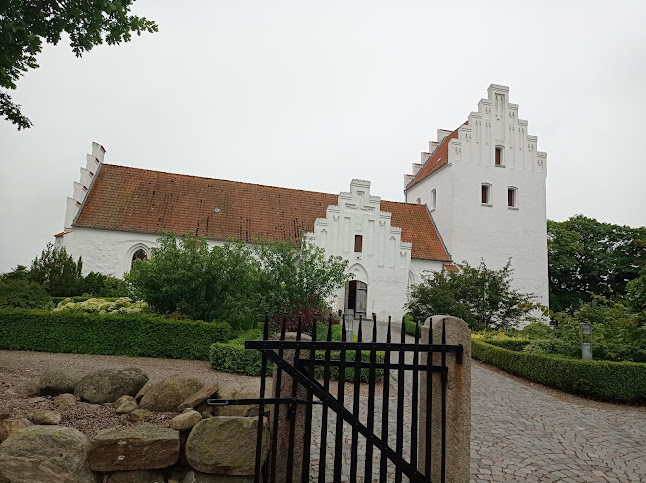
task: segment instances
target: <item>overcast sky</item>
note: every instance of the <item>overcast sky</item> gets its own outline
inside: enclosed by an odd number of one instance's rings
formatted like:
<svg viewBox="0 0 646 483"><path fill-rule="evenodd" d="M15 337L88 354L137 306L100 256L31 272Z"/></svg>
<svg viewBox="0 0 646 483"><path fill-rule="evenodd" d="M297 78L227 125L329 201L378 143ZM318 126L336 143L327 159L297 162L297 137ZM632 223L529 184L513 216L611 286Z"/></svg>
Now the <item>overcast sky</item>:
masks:
<svg viewBox="0 0 646 483"><path fill-rule="evenodd" d="M348 189L352 177L372 180L372 193L388 200L403 201L403 175L409 172L439 128L454 129L466 120L491 83L510 86L510 102L519 104L519 118L529 120L528 134L538 136L538 149L548 153L547 217L561 221L579 212L606 222L646 226L646 114L646 1L573 1L330 1L203 1L137 0L134 12L159 22L159 33L136 37L129 44L99 47L77 60L66 42L45 47L38 59L41 66L21 79L14 97L36 126L21 133L5 121L0 121L0 273L30 262L63 227L66 199L94 140L105 146L107 163L187 174L334 193Z"/></svg>

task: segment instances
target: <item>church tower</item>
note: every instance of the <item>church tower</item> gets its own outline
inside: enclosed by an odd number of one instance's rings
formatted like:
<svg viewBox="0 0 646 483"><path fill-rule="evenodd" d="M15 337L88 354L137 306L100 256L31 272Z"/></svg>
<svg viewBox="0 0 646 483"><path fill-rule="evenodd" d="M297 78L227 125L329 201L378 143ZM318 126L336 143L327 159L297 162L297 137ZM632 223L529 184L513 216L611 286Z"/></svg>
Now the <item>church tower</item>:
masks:
<svg viewBox="0 0 646 483"><path fill-rule="evenodd" d="M437 130L437 141L431 141L429 153L422 153L422 162L413 164L413 174L405 176L406 202L426 204L453 260L458 263L465 261L474 266L484 260L488 268L499 269L511 258L515 288L538 295L538 302L548 306L546 207L546 153L537 150L537 137L528 134L528 122L518 118L518 105L509 102L509 87L492 84L488 89L488 97L478 102L478 110L470 114L467 121L454 131Z"/></svg>

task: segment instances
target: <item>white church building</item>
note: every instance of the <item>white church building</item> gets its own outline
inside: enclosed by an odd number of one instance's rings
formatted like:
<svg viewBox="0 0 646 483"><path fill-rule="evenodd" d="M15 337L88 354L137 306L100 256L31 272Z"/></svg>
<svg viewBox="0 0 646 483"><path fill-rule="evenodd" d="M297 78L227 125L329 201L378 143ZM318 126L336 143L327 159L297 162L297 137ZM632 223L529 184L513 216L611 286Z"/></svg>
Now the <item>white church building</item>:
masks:
<svg viewBox="0 0 646 483"><path fill-rule="evenodd" d="M160 232L189 233L205 237L212 246L232 238L251 243L256 239L295 241L302 233L329 254L345 257L354 276L333 302L337 309L353 309L357 314L402 317L409 287L420 282L426 271L456 270L455 264L464 261L476 266L483 259L489 268L501 268L511 257L515 287L538 296L537 302L548 305L546 209L546 153L537 150L537 137L527 134L528 122L518 118L518 105L509 103L509 88L491 84L486 99L481 99L475 112L470 113L466 122L453 131L440 130L410 175L404 175L405 202L385 201L370 192L370 181L351 179L348 191L330 194L131 168L104 163L105 148L95 143L67 205L63 232L56 235L56 246L64 246L73 257L83 256L83 269L121 277L130 269L135 259L148 257Z"/></svg>

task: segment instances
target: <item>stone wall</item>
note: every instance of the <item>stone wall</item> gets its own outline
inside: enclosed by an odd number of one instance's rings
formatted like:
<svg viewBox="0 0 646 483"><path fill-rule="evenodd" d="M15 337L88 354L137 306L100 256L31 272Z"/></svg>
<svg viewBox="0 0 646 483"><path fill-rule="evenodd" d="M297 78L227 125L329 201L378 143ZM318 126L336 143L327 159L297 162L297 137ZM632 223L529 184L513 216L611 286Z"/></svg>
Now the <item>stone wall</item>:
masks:
<svg viewBox="0 0 646 483"><path fill-rule="evenodd" d="M41 399L51 402L57 409L33 411L27 418L18 418L6 413L0 415L0 483L23 483L39 481L59 481L85 483L248 482L254 478L258 424L257 407L250 406L214 407L207 404L208 398L258 398L259 389L256 382L228 387L202 381L188 375L174 375L157 382L149 382L146 374L135 368L101 370L81 376L67 370L49 369L42 374L37 385L24 384L15 388L27 400ZM103 410L107 407L120 416L124 424L102 429L88 437L75 428L70 409L81 402ZM264 455L269 450L268 420L265 416L264 421ZM157 415L171 413L172 419L160 419Z"/></svg>

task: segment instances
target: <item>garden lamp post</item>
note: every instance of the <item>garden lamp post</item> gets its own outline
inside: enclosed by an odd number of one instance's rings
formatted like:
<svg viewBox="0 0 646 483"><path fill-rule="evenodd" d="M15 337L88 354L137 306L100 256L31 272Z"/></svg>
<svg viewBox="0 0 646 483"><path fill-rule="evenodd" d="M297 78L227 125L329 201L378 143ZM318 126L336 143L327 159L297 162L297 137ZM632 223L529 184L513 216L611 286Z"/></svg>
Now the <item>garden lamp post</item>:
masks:
<svg viewBox="0 0 646 483"><path fill-rule="evenodd" d="M582 355L582 360L592 360L592 348L590 342L584 342L589 340L592 330L591 324L585 322L580 324L581 341Z"/></svg>
<svg viewBox="0 0 646 483"><path fill-rule="evenodd" d="M346 309L344 314L344 318L346 329L346 341L353 341L353 331L354 313L354 309Z"/></svg>

